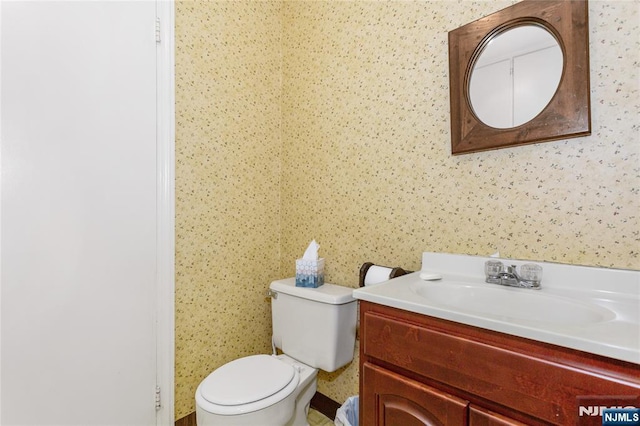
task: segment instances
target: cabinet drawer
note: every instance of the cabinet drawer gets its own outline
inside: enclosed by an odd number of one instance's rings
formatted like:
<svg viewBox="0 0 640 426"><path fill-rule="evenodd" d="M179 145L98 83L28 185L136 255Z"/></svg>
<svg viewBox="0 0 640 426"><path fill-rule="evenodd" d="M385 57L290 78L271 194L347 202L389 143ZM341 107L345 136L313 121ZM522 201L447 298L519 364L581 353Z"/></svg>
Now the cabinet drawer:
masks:
<svg viewBox="0 0 640 426"><path fill-rule="evenodd" d="M615 372L610 375L596 362L593 367L587 363L582 364L574 357L567 363L556 353L551 354L548 347L534 351L536 342L526 340L420 315L408 314L402 311L396 316L392 307L378 310L365 308L362 314L362 352L366 359L379 360L389 365L396 366L424 377L435 384L439 383L461 390L463 395L472 395L481 401L489 401L555 424L575 424L578 418L578 396L592 395L631 396L640 398L640 368L626 366L626 371L631 370L629 374Z"/></svg>

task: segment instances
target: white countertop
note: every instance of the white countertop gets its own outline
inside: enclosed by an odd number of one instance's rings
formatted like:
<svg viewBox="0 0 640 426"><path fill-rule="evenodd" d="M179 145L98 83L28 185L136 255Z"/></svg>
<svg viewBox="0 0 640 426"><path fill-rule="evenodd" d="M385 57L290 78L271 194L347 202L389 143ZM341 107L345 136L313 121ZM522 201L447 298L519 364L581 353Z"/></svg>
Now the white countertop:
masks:
<svg viewBox="0 0 640 426"><path fill-rule="evenodd" d="M353 291L354 298L417 313L552 344L640 364L640 271L635 271L501 259L505 264L518 266L527 263L534 263L543 267L542 289L536 290L508 287L484 282L484 262L490 258L436 253L424 253L422 271L442 276L442 280L426 281L420 278L420 271Z"/></svg>

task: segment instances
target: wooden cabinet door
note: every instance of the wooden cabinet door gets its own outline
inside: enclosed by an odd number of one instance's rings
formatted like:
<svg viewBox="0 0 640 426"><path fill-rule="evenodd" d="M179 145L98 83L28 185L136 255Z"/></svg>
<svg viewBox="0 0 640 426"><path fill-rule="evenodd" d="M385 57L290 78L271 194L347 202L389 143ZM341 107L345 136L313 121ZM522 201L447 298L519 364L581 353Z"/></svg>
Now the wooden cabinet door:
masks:
<svg viewBox="0 0 640 426"><path fill-rule="evenodd" d="M474 405L469 405L469 426L525 426L525 424L513 419L493 412L481 407Z"/></svg>
<svg viewBox="0 0 640 426"><path fill-rule="evenodd" d="M415 426L434 425L461 426L467 424L467 410L468 402L451 395L369 363L364 363L362 370L362 412L360 413L361 425L372 426Z"/></svg>

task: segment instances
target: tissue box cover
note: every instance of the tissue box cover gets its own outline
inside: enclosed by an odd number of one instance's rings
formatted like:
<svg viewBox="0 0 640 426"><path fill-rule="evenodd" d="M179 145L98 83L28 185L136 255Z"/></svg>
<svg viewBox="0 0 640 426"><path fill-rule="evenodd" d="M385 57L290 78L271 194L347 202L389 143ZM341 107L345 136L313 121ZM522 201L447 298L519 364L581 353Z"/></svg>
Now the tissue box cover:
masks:
<svg viewBox="0 0 640 426"><path fill-rule="evenodd" d="M298 287L303 287L316 288L322 286L324 283L324 257L317 260L296 259L296 278L295 285Z"/></svg>

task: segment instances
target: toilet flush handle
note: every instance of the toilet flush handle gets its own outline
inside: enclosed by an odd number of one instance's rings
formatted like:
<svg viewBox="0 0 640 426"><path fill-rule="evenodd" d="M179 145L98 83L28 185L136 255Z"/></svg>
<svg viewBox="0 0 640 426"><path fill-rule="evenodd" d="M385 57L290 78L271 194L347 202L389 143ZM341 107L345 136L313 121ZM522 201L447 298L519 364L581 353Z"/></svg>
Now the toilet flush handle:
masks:
<svg viewBox="0 0 640 426"><path fill-rule="evenodd" d="M266 296L274 299L277 299L278 295L279 294L275 291L270 289L267 292Z"/></svg>

